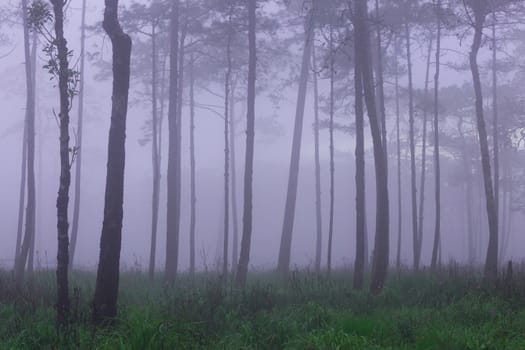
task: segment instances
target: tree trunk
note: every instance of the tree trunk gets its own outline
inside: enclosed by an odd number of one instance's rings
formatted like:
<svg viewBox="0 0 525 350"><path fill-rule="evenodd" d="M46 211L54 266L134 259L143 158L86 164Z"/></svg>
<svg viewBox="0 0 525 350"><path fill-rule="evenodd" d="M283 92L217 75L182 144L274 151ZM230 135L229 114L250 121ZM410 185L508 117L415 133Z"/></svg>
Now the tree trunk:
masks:
<svg viewBox="0 0 525 350"><path fill-rule="evenodd" d="M422 157L420 185L419 210L418 233L418 242L417 253L418 257L417 260L420 261L421 257L422 243L423 233L424 211L425 188L426 172L427 127L428 115L427 110L428 92L430 68L431 54L433 42L433 33L431 33L431 37L429 42L427 56L427 61L424 90L423 107L423 124L422 147Z"/></svg>
<svg viewBox="0 0 525 350"><path fill-rule="evenodd" d="M377 87L378 113L380 114L382 139L384 150L384 154L387 155L387 135L386 112L384 94L383 64L383 52L381 34L381 22L379 19L380 14L379 11L379 0L375 0L375 10L377 19L376 32L377 65ZM388 156L386 160L388 163ZM388 172L388 165L386 168Z"/></svg>
<svg viewBox="0 0 525 350"><path fill-rule="evenodd" d="M302 61L297 101L292 146L289 174L284 216L280 246L278 265L278 271L282 274L287 274L289 270L293 227L294 223L298 181L301 144L304 114L309 68L309 64L312 52L314 27L312 23L313 17L312 10L310 10L305 20L305 40Z"/></svg>
<svg viewBox="0 0 525 350"><path fill-rule="evenodd" d="M468 261L470 265L474 265L476 262L476 247L474 238L472 200L472 175L471 160L468 154L466 142L462 127L463 123L463 116L460 116L457 127L460 138L461 144L462 159L465 183L465 201L466 209L468 253Z"/></svg>
<svg viewBox="0 0 525 350"><path fill-rule="evenodd" d="M29 32L27 22L27 0L22 0L24 32L24 48L26 67L26 87L27 91L26 100L26 115L25 128L27 128L27 200L24 238L18 255L15 259L15 276L17 288L21 288L24 281L24 277L25 267L35 231L35 179L34 166L35 144L35 95L31 63L31 57L29 39Z"/></svg>
<svg viewBox="0 0 525 350"><path fill-rule="evenodd" d="M488 245L484 272L487 279L495 279L497 275L498 249L498 224L494 191L493 188L487 132L484 118L482 89L477 59L482 40L483 28L487 12L487 1L473 2L474 22L474 36L470 54L470 63L476 99L476 113L477 125L480 147L485 195L486 197L486 208L488 220L489 232L489 241Z"/></svg>
<svg viewBox="0 0 525 350"><path fill-rule="evenodd" d="M376 227L371 280L370 289L374 294L383 288L386 278L388 268L389 256L389 214L388 181L386 156L382 142L381 130L378 117L375 103L374 80L372 69L370 62L371 55L369 27L367 15L367 5L366 0L358 0L357 5L356 18L355 41L359 51L362 68L362 76L364 95L369 118L369 122L372 136L374 155L376 186Z"/></svg>
<svg viewBox="0 0 525 350"><path fill-rule="evenodd" d="M180 215L180 207L177 201L179 195L180 189L177 184L177 162L180 152L178 146L179 124L177 118L178 105L181 101L178 100L178 73L178 56L179 42L178 38L179 28L179 0L174 0L172 3L170 25L170 68L169 91L168 127L169 133L167 183L167 230L166 249L165 272L165 280L172 283L175 279L177 270L180 221L179 223Z"/></svg>
<svg viewBox="0 0 525 350"><path fill-rule="evenodd" d="M74 197L74 203L71 234L71 241L69 249L69 269L71 270L73 267L76 245L78 235L79 219L80 207L81 185L82 157L83 118L84 106L84 89L85 67L85 28L86 6L86 0L82 0L81 38L80 63L80 69L78 97L78 118L76 146L76 153Z"/></svg>
<svg viewBox="0 0 525 350"><path fill-rule="evenodd" d="M58 83L60 98L59 126L60 132L60 177L57 201L56 200L57 214L58 247L56 276L57 280L57 302L56 306L57 314L57 321L59 325L63 326L67 323L69 315L68 267L69 257L69 242L68 231L69 227L68 216L69 193L71 177L70 170L69 125L70 119L69 114L70 98L68 82L69 76L68 50L63 28L64 14L63 15L64 5L63 1L57 0L52 0L54 16L55 44L57 49L58 69Z"/></svg>
<svg viewBox="0 0 525 350"><path fill-rule="evenodd" d="M411 173L411 194L412 216L413 247L413 265L415 270L419 270L419 256L418 252L419 242L418 238L417 205L416 165L415 154L414 125L414 113L413 90L412 62L411 53L411 42L408 22L405 22L405 35L407 55L408 82L409 110L409 137L410 151Z"/></svg>
<svg viewBox="0 0 525 350"><path fill-rule="evenodd" d="M195 85L194 68L195 59L192 53L190 60L189 74L190 76L190 139L190 233L189 231L190 239L190 274L193 276L195 272L195 242L196 220L196 173L195 150L195 109L194 86Z"/></svg>
<svg viewBox="0 0 525 350"><path fill-rule="evenodd" d="M441 179L440 164L439 121L439 89L440 67L441 43L441 0L437 0L437 5L436 13L437 21L437 33L436 56L436 68L434 80L434 150L434 161L435 195L435 219L434 240L431 264L431 269L435 269L436 265L436 254L439 247L439 261L441 261L441 232L440 228L441 212Z"/></svg>
<svg viewBox="0 0 525 350"><path fill-rule="evenodd" d="M356 41L355 48L355 62L354 73L355 95L355 118L356 140L355 152L356 166L356 173L355 177L356 185L356 254L354 266L353 288L357 290L362 290L364 281L365 259L367 252L365 248L366 213L365 208L365 165L364 142L364 117L362 71L363 65L360 52L361 48Z"/></svg>
<svg viewBox="0 0 525 350"><path fill-rule="evenodd" d="M499 115L498 96L497 57L496 21L497 21L495 12L493 12L492 37L492 76L493 118L493 146L494 160L493 158L494 166L494 201L496 217L496 225L499 225L499 201L500 193L499 195L500 182L499 145Z"/></svg>
<svg viewBox="0 0 525 350"><path fill-rule="evenodd" d="M318 85L317 66L315 50L315 44L312 48L312 62L314 86L314 146L315 168L315 191L316 201L315 205L316 209L316 246L315 265L316 273L320 273L321 269L322 243L322 223L321 200L321 183L319 141L319 98Z"/></svg>
<svg viewBox="0 0 525 350"><path fill-rule="evenodd" d="M105 0L105 6L103 26L105 31L111 40L113 49L113 84L111 122L109 135L104 217L100 245L100 253L93 305L93 321L97 324L115 319L117 311L117 301L119 281L119 268L123 211L123 198L125 155L125 137L130 75L131 38L124 33L118 21L118 0Z"/></svg>
<svg viewBox="0 0 525 350"><path fill-rule="evenodd" d="M24 209L26 196L27 160L28 127L27 110L24 122L22 145L22 152L21 175L21 179L19 193L18 223L17 228L16 244L15 253L15 272L16 270L17 264L16 262L20 255L20 251L22 240L22 234L24 222Z"/></svg>
<svg viewBox="0 0 525 350"><path fill-rule="evenodd" d="M248 0L248 22L249 56L248 87L247 110L246 150L245 154L244 191L243 218L243 233L241 243L241 248L236 280L238 286L245 286L249 261L252 230L253 169L254 147L254 137L255 133L254 129L255 119L255 94L256 70L256 0Z"/></svg>
<svg viewBox="0 0 525 350"><path fill-rule="evenodd" d="M228 259L229 255L228 251L229 241L229 215L230 203L229 199L230 163L229 133L230 121L229 117L230 105L229 107L230 99L231 76L232 70L231 47L233 34L232 21L232 15L233 9L231 6L229 17L226 56L227 65L224 84L225 88L224 103L224 183L224 210L223 233L223 264L222 275L225 281L227 280L228 270Z"/></svg>
<svg viewBox="0 0 525 350"><path fill-rule="evenodd" d="M236 168L236 163L235 130L236 126L235 113L235 84L233 84L231 89L230 108L230 136L231 170L230 168L231 176L231 193L232 215L232 226L233 230L232 245L232 274L235 275L236 273L238 258L239 235L238 228L237 185Z"/></svg>
<svg viewBox="0 0 525 350"><path fill-rule="evenodd" d="M334 178L335 173L334 150L334 81L335 67L333 39L333 28L330 24L329 51L330 49L330 105L329 128L329 132L330 144L329 148L330 158L330 205L329 220L328 243L328 261L327 266L328 274L331 274L332 262L332 253L334 217L334 198L335 194L334 191L335 187Z"/></svg>
<svg viewBox="0 0 525 350"><path fill-rule="evenodd" d="M396 267L399 272L401 261L402 232L402 198L401 175L402 175L401 168L401 151L400 128L400 107L399 84L399 68L398 59L399 55L397 38L395 38L395 51L394 55L395 63L395 89L396 111L396 123L397 167L397 176L398 204L397 202L398 210L398 228L397 226L398 232L397 248L396 261Z"/></svg>
<svg viewBox="0 0 525 350"><path fill-rule="evenodd" d="M152 46L151 57L152 63L151 67L152 81L151 87L152 91L152 164L153 176L152 199L151 239L149 267L149 277L152 281L155 271L156 249L158 219L160 188L160 172L159 149L160 145L158 141L159 131L158 132L157 85L157 41L156 25L153 21L151 36Z"/></svg>

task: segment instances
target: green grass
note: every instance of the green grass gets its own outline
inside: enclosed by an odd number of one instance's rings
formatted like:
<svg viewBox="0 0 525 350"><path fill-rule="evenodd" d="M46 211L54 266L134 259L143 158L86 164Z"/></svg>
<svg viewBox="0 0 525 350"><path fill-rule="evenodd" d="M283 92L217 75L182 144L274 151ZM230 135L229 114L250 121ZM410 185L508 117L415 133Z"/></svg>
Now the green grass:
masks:
<svg viewBox="0 0 525 350"><path fill-rule="evenodd" d="M247 289L239 290L210 273L198 274L194 279L182 274L173 286L164 286L160 278L150 283L146 275L136 272L124 273L121 277L118 320L112 327L95 329L90 324L90 299L93 293L95 274L88 272L75 272L71 279L73 321L67 336L58 337L55 327L54 300L54 271L38 271L22 293L15 292L10 272L0 272L0 349L292 349L525 349L525 274L521 268L511 279L505 277L493 285L484 284L476 271L452 265L437 274L404 272L398 274L393 271L383 292L375 296L351 290L351 273L342 270L332 273L330 278L317 276L308 272L295 272L286 280L267 272L251 273Z"/></svg>

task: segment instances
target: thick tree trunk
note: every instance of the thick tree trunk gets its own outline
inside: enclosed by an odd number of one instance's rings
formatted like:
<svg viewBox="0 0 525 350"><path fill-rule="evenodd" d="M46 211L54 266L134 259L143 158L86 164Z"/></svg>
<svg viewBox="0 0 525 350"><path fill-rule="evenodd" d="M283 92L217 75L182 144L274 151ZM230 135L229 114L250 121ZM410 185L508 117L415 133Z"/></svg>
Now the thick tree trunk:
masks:
<svg viewBox="0 0 525 350"><path fill-rule="evenodd" d="M169 133L167 183L167 230L166 249L165 272L165 280L169 282L173 282L176 276L178 259L180 219L180 204L177 200L180 190L177 179L177 162L180 154L178 138L179 133L178 129L180 126L177 119L178 111L178 105L181 101L178 100L178 82L179 78L178 65L178 58L179 42L178 38L179 28L179 0L174 0L172 3L170 25L170 64L169 97L168 124Z"/></svg>
<svg viewBox="0 0 525 350"><path fill-rule="evenodd" d="M70 171L69 124L70 120L69 113L70 99L68 82L69 76L68 50L66 40L64 36L64 5L63 1L57 0L53 0L54 24L58 63L58 83L60 98L59 127L60 131L60 177L57 201L56 203L57 211L57 220L58 242L57 265L56 275L57 279L57 302L56 307L58 324L63 326L67 323L69 315L68 267L69 257L69 242L68 231L69 227L68 216L69 193L71 177Z"/></svg>
<svg viewBox="0 0 525 350"><path fill-rule="evenodd" d="M367 13L368 13L366 0L360 0L355 4L357 5L355 26L355 42L359 51L360 57L359 59L362 65L362 78L365 101L368 113L373 145L374 155L376 186L376 227L371 280L370 289L374 294L383 288L386 278L388 268L389 256L389 214L388 181L386 156L382 142L381 129L377 113L374 86L374 80L372 68L370 61L371 56L370 35Z"/></svg>
<svg viewBox="0 0 525 350"><path fill-rule="evenodd" d="M421 256L423 233L424 211L425 190L426 174L426 161L427 139L427 128L428 114L427 109L430 68L431 54L433 43L433 33L431 33L431 37L429 41L427 56L426 71L424 88L423 107L423 119L422 152L422 159L420 179L419 207L418 234L418 245L417 250L418 260L420 262Z"/></svg>
<svg viewBox="0 0 525 350"><path fill-rule="evenodd" d="M317 66L315 50L315 44L312 49L312 62L314 86L314 147L315 169L315 196L316 200L315 204L316 212L316 246L315 265L316 273L320 273L321 269L322 243L322 233L321 190L320 156L319 135L319 98L318 85Z"/></svg>
<svg viewBox="0 0 525 350"><path fill-rule="evenodd" d="M441 42L441 0L438 0L436 9L437 25L436 65L434 80L434 123L433 127L434 131L434 169L435 191L435 219L434 240L431 264L431 269L435 269L436 265L436 254L439 247L439 261L441 261L441 230L440 226L441 214L441 188L440 153L439 128L439 90L440 68Z"/></svg>
<svg viewBox="0 0 525 350"><path fill-rule="evenodd" d="M394 55L395 63L395 89L396 111L396 128L397 162L397 194L398 204L397 202L398 209L397 222L398 226L397 228L398 232L396 262L396 267L399 272L401 264L402 229L402 198L401 175L402 175L401 168L401 150L400 127L400 107L399 84L399 68L398 59L399 55L397 38L395 38L395 51Z"/></svg>
<svg viewBox="0 0 525 350"><path fill-rule="evenodd" d="M407 59L408 81L409 111L409 136L410 152L411 174L411 195L412 217L413 248L413 266L415 270L419 270L419 256L418 252L419 242L418 238L417 205L416 165L415 154L414 119L413 83L411 48L411 42L409 26L408 22L405 22L405 35Z"/></svg>
<svg viewBox="0 0 525 350"><path fill-rule="evenodd" d="M159 149L160 145L158 141L159 136L157 99L157 41L156 25L154 21L152 24L151 40L152 46L151 57L152 63L151 67L152 81L151 85L152 97L152 164L153 176L152 199L151 237L149 266L148 271L151 281L154 277L155 271L156 249L159 205L160 189L160 170Z"/></svg>
<svg viewBox="0 0 525 350"><path fill-rule="evenodd" d="M491 171L489 146L483 108L483 100L482 89L477 59L482 40L483 28L487 12L487 2L484 0L473 4L474 20L474 36L470 54L470 63L476 99L476 113L477 125L480 147L485 195L486 197L486 208L488 220L489 234L489 241L488 245L484 272L487 279L493 279L497 277L498 249L498 224L494 190Z"/></svg>
<svg viewBox="0 0 525 350"><path fill-rule="evenodd" d="M190 274L194 276L195 270L195 242L196 220L196 172L195 149L195 108L194 87L195 83L194 70L195 59L192 53L190 60L189 74L190 76L190 139L190 233L189 231L190 239Z"/></svg>
<svg viewBox="0 0 525 350"><path fill-rule="evenodd" d="M24 32L24 48L26 67L26 88L27 92L26 99L26 114L25 127L27 135L26 143L27 141L27 200L24 237L21 245L19 249L19 253L15 258L15 275L17 288L21 288L24 281L24 275L27 259L35 231L35 182L34 165L35 143L35 95L31 62L31 57L29 39L29 32L27 24L27 0L22 0Z"/></svg>
<svg viewBox="0 0 525 350"><path fill-rule="evenodd" d="M111 122L109 135L104 217L100 245L100 253L93 305L93 321L97 324L115 319L117 311L117 301L119 281L119 269L123 212L124 169L125 165L125 148L126 122L130 77L131 38L123 32L118 21L118 0L105 0L105 6L103 26L105 31L111 40L113 49L113 84Z"/></svg>
<svg viewBox="0 0 525 350"><path fill-rule="evenodd" d="M278 271L282 274L287 274L289 270L293 229L295 214L299 169L302 134L305 105L309 70L313 44L313 35L314 31L312 10L310 10L305 20L305 40L301 68L294 127L289 173L284 215L278 262Z"/></svg>
<svg viewBox="0 0 525 350"><path fill-rule="evenodd" d="M364 283L365 257L367 253L365 241L366 237L365 230L366 230L365 191L365 165L364 142L364 116L362 72L362 58L360 53L361 47L356 41L355 50L355 62L354 73L355 95L355 118L356 140L355 152L356 166L356 173L355 177L356 189L356 254L354 266L353 288L357 290L361 290Z"/></svg>
<svg viewBox="0 0 525 350"><path fill-rule="evenodd" d="M329 145L330 163L330 205L329 220L328 243L328 261L327 266L328 274L331 274L332 262L332 247L333 241L334 219L334 213L335 181L334 177L335 173L334 150L334 84L335 64L333 40L333 28L330 24L330 36L329 40L330 60L330 102L329 131L330 147Z"/></svg>
<svg viewBox="0 0 525 350"><path fill-rule="evenodd" d="M84 89L85 67L85 34L86 0L82 0L81 31L81 39L80 43L81 47L80 54L80 69L78 97L78 118L76 146L75 171L74 201L71 234L71 240L69 250L69 269L71 270L73 267L76 245L78 234L80 211L81 183L82 161L83 116L84 112Z"/></svg>
<svg viewBox="0 0 525 350"><path fill-rule="evenodd" d="M245 162L244 183L243 225L243 231L238 269L237 270L236 282L238 286L245 286L246 282L250 253L252 230L253 171L255 124L255 94L256 72L256 0L248 0L248 22L249 56L248 87L247 110L247 120Z"/></svg>

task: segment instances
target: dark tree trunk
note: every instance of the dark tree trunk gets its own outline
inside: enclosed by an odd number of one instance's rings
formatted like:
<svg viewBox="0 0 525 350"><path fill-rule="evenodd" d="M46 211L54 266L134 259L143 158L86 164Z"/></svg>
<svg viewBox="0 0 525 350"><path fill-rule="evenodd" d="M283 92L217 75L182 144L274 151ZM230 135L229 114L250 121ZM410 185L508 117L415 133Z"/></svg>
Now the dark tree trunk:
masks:
<svg viewBox="0 0 525 350"><path fill-rule="evenodd" d="M479 50L482 42L483 28L487 13L487 8L488 4L486 0L477 2L473 2L472 9L474 13L474 36L470 54L470 63L476 99L476 113L477 125L480 147L485 195L486 197L486 208L488 220L489 232L489 241L486 258L485 267L485 277L489 279L493 279L497 277L498 248L498 224L494 191L491 171L489 146L483 108L483 100L482 89L477 59Z"/></svg>
<svg viewBox="0 0 525 350"><path fill-rule="evenodd" d="M178 138L179 133L178 129L180 126L177 119L178 112L178 82L179 78L178 73L178 56L179 42L178 38L179 28L179 0L174 0L172 3L170 25L170 62L169 97L168 124L169 133L167 183L167 232L166 249L165 272L165 280L172 283L175 279L177 270L180 221L179 223L180 215L180 206L178 201L180 189L177 180L177 163L180 152Z"/></svg>
<svg viewBox="0 0 525 350"><path fill-rule="evenodd" d="M322 233L321 190L320 158L319 145L319 102L318 81L315 48L315 44L312 50L312 61L314 85L314 146L315 168L315 191L316 201L315 205L316 209L316 245L315 268L317 273L320 273L321 267L322 245Z"/></svg>
<svg viewBox="0 0 525 350"><path fill-rule="evenodd" d="M356 256L354 266L353 287L357 290L362 290L364 282L365 256L367 254L365 242L366 236L365 232L366 228L365 195L365 165L364 142L364 116L362 72L362 58L360 52L361 48L356 41L355 50L355 62L354 73L355 95L355 118L356 140L355 152L356 166L356 173L355 177L356 185Z"/></svg>
<svg viewBox="0 0 525 350"><path fill-rule="evenodd" d="M228 259L229 255L228 251L229 241L229 223L230 203L229 198L230 162L229 134L230 120L229 116L230 106L229 107L230 99L231 78L232 68L231 48L233 32L232 23L232 17L233 7L231 7L229 17L226 56L227 65L224 84L225 88L224 103L224 180L224 210L223 233L223 263L222 274L225 281L227 280L228 268Z"/></svg>
<svg viewBox="0 0 525 350"><path fill-rule="evenodd" d="M472 167L471 165L472 161L467 151L467 146L463 130L463 116L460 116L457 127L460 138L461 145L462 159L465 183L465 198L466 214L467 234L468 256L468 262L470 265L474 265L476 261L476 250L473 225L472 195L473 191L472 186Z"/></svg>
<svg viewBox="0 0 525 350"><path fill-rule="evenodd" d="M247 109L246 150L245 154L244 191L243 218L243 233L241 243L241 248L236 280L238 286L245 286L246 282L250 253L252 231L253 169L254 147L254 138L255 132L254 128L255 120L255 95L256 73L256 0L248 0L248 22L249 56L248 87Z"/></svg>
<svg viewBox="0 0 525 350"><path fill-rule="evenodd" d="M383 64L383 52L381 34L381 22L379 18L380 14L379 9L379 0L375 0L375 10L377 19L376 32L377 67L377 99L378 113L380 114L381 126L381 131L382 139L384 150L384 154L387 155L387 135L386 112L384 94ZM386 160L388 163L388 156ZM388 165L387 167L386 167L388 172Z"/></svg>
<svg viewBox="0 0 525 350"><path fill-rule="evenodd" d="M190 274L194 276L195 270L195 242L196 220L196 175L195 146L195 108L194 87L195 83L194 70L195 59L192 53L190 60L189 74L190 76L190 139L190 233L189 231L190 239Z"/></svg>
<svg viewBox="0 0 525 350"><path fill-rule="evenodd" d="M80 69L78 97L78 118L76 146L75 169L74 203L73 211L71 235L71 241L69 249L69 269L71 270L73 267L76 245L78 234L80 210L81 184L82 158L83 117L84 111L84 88L85 66L85 28L86 6L86 0L82 0L82 7L81 32L81 39L80 43L81 47L80 54Z"/></svg>
<svg viewBox="0 0 525 350"><path fill-rule="evenodd" d="M15 275L17 288L21 288L24 281L24 275L26 263L35 232L35 174L34 169L35 147L35 98L33 70L31 64L31 58L29 38L29 32L27 22L27 0L22 0L24 32L24 50L26 66L26 87L27 91L26 100L26 117L25 126L27 134L27 202L25 218L25 230L23 239L18 256L15 259Z"/></svg>
<svg viewBox="0 0 525 350"><path fill-rule="evenodd" d="M431 264L431 269L435 269L437 256L436 254L439 247L439 257L441 257L441 231L440 227L441 219L441 182L440 159L439 128L439 90L440 68L441 42L441 0L438 0L436 9L437 25L436 65L436 69L434 79L434 149L434 167L435 189L435 219L434 240Z"/></svg>
<svg viewBox="0 0 525 350"><path fill-rule="evenodd" d="M398 59L399 55L397 38L395 38L394 56L395 62L395 89L396 111L396 128L397 162L397 180L398 218L397 222L398 226L397 254L396 255L396 267L399 272L401 263L402 230L402 198L401 175L402 175L401 168L401 150L400 127L400 107L399 84L399 68Z"/></svg>
<svg viewBox="0 0 525 350"><path fill-rule="evenodd" d="M422 158L420 180L419 206L418 237L418 245L417 250L418 260L420 262L421 256L423 233L424 211L425 190L426 174L426 162L427 140L427 134L428 114L427 110L428 102L428 96L429 80L432 48L433 44L433 33L430 33L431 36L429 42L427 56L426 71L424 88L423 107L423 119L422 152Z"/></svg>
<svg viewBox="0 0 525 350"><path fill-rule="evenodd" d="M335 188L334 177L335 173L334 150L334 84L335 62L333 40L333 28L330 24L330 36L329 40L330 60L330 105L329 128L329 134L330 144L329 148L330 158L330 205L329 220L328 243L328 261L327 266L328 274L331 274L332 262L332 247L333 241L334 219L334 198L335 194L334 192Z"/></svg>
<svg viewBox="0 0 525 350"><path fill-rule="evenodd" d="M117 301L119 281L119 269L123 212L123 198L125 154L126 119L127 113L130 73L131 38L124 33L118 21L118 0L105 0L105 6L103 26L105 31L111 40L113 49L113 86L111 120L109 136L104 216L100 245L100 253L93 305L93 321L97 324L115 319L117 311Z"/></svg>
<svg viewBox="0 0 525 350"><path fill-rule="evenodd" d="M15 255L15 269L16 267L16 260L19 259L20 251L22 240L22 235L24 220L24 209L26 196L27 160L27 116L25 116L23 132L21 172L21 179L19 191L19 200L17 232L16 240Z"/></svg>
<svg viewBox="0 0 525 350"><path fill-rule="evenodd" d="M69 193L71 177L70 170L69 125L70 119L69 114L70 98L68 82L69 76L68 51L67 44L64 34L64 16L63 12L64 8L64 2L59 0L52 0L54 16L55 44L57 49L58 67L58 84L60 96L59 128L60 130L60 177L57 201L56 203L57 211L57 220L58 242L57 265L56 275L57 279L57 302L56 307L58 325L66 325L69 315L68 267L69 257L69 242L68 231L69 227L68 216Z"/></svg>
<svg viewBox="0 0 525 350"><path fill-rule="evenodd" d="M293 229L295 214L299 168L300 155L303 124L308 77L310 64L309 64L312 52L314 27L312 23L313 17L311 8L305 20L305 40L302 61L295 118L289 174L286 198L283 223L278 262L278 271L282 274L287 274L289 270Z"/></svg>
<svg viewBox="0 0 525 350"><path fill-rule="evenodd" d="M492 37L492 74L493 120L493 146L494 160L493 158L494 166L494 199L496 218L496 225L499 225L499 201L500 193L499 195L500 182L499 145L499 118L498 95L497 56L496 22L497 20L495 12L493 12Z"/></svg>
<svg viewBox="0 0 525 350"><path fill-rule="evenodd" d="M405 35L407 55L408 82L409 110L409 136L410 152L411 174L411 194L412 216L413 249L413 265L415 270L418 270L419 266L419 259L418 248L419 244L418 239L417 196L416 173L415 146L414 133L414 113L413 90L412 62L411 53L411 41L408 21L405 24Z"/></svg>
<svg viewBox="0 0 525 350"><path fill-rule="evenodd" d="M160 193L160 168L159 149L161 145L159 144L158 140L159 132L158 123L157 92L157 36L155 19L152 23L151 40L152 46L151 57L152 63L151 67L152 81L151 85L152 93L152 164L153 176L152 199L151 237L149 268L149 277L151 280L154 278L155 270L157 232L158 224L159 201Z"/></svg>
<svg viewBox="0 0 525 350"><path fill-rule="evenodd" d="M359 51L360 58L359 59L362 65L362 78L365 101L368 113L373 145L374 155L376 187L376 227L371 280L370 289L374 294L383 288L386 278L388 268L389 256L389 214L388 181L386 156L382 142L381 129L376 109L373 72L371 64L371 49L369 25L367 15L368 13L366 0L360 0L356 3L357 7L355 25L355 43Z"/></svg>

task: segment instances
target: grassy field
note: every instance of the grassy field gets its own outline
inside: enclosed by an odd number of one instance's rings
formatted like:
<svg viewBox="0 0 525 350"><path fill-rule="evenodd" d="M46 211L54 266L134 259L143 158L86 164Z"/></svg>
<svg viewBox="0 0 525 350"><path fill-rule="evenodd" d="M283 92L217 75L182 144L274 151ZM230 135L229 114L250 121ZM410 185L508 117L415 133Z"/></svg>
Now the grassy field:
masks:
<svg viewBox="0 0 525 350"><path fill-rule="evenodd" d="M335 271L329 279L306 272L294 272L286 281L266 272L251 273L248 288L239 291L212 273L202 273L193 278L182 275L174 286L165 286L160 279L150 283L145 274L134 272L124 273L121 278L118 320L114 326L96 330L89 325L90 299L93 293L95 275L88 272L75 272L72 278L72 325L67 337L57 338L54 315L54 271L38 271L23 294L15 292L9 272L0 272L0 349L259 349L510 349L525 349L525 272L516 271L511 278L505 275L495 285L484 285L476 271L452 266L436 274L391 271L388 285L377 297L351 289L351 274L347 271Z"/></svg>

